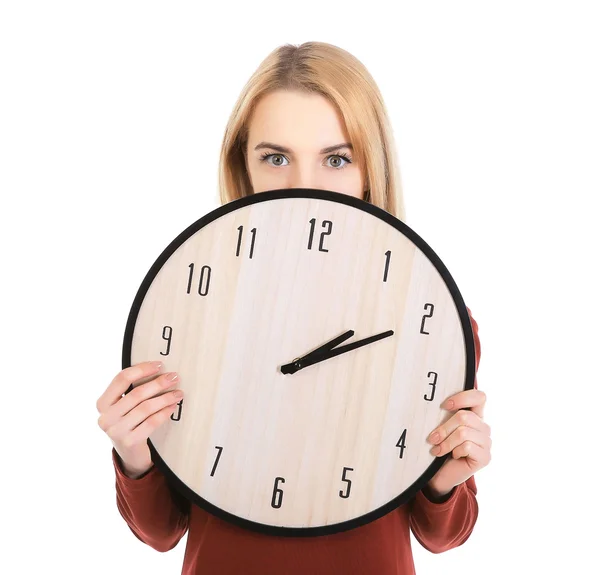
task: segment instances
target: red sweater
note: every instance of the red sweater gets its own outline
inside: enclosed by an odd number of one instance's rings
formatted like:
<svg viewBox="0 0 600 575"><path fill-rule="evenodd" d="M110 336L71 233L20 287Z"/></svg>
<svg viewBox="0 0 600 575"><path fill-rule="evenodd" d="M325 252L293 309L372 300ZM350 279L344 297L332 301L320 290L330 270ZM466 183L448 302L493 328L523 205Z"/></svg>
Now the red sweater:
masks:
<svg viewBox="0 0 600 575"><path fill-rule="evenodd" d="M377 520L361 527L337 534L313 537L283 537L260 534L229 523L190 503L169 487L163 475L154 467L138 479L130 479L123 473L118 456L113 448L112 454L116 477L117 504L119 511L133 532L141 541L162 552L172 549L189 530L182 575L334 575L338 574L351 575L410 575L415 573L410 540L410 529L422 546L435 554L457 547L466 541L474 528L478 513L474 476L456 487L443 502L433 502L421 491L410 501ZM476 369L479 365L480 349L477 323L470 317L475 337Z"/></svg>

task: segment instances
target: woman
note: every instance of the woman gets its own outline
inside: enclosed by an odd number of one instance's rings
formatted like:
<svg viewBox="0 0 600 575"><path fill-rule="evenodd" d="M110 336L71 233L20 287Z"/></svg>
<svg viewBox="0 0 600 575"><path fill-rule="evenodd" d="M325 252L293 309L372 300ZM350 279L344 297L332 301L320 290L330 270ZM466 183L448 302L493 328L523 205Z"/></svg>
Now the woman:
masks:
<svg viewBox="0 0 600 575"><path fill-rule="evenodd" d="M376 521L349 531L328 536L300 538L274 537L252 532L223 521L186 501L168 487L162 475L153 467L146 439L172 414L181 398L181 392L160 393L177 383L177 373L162 374L159 362L147 362L121 370L98 401L99 425L112 439L118 510L137 537L159 551L171 550L189 529L183 573L252 574L407 574L415 573L409 538L411 528L419 543L436 554L462 544L471 534L478 512L473 474L490 462L490 428L482 419L486 395L476 389L457 393L442 406L454 414L430 434L433 455L453 454L413 500ZM296 47L289 45L278 48L266 58L244 88L226 128L220 160L220 191L223 204L252 193L284 188L312 188L333 190L364 199L403 219L403 204L391 131L379 90L363 65L348 53L328 44L312 42ZM476 322L472 320L475 337L477 366L481 355ZM143 379L149 380L122 398L129 385Z"/></svg>

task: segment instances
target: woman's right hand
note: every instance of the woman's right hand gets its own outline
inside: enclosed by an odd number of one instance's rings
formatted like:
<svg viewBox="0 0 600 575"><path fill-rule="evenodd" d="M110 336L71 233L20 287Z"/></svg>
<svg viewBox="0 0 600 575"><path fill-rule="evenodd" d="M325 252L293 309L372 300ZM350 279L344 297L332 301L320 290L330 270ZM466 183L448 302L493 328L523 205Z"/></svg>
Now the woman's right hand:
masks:
<svg viewBox="0 0 600 575"><path fill-rule="evenodd" d="M128 477L136 478L142 475L153 466L147 440L154 431L170 417L183 397L181 390L165 391L180 382L178 376L175 372L160 374L162 366L160 362L143 362L127 368L118 373L97 402L96 406L99 412L98 425L111 439L115 449L121 459L123 471ZM124 395L131 385L135 385L133 390ZM139 380L150 380L143 383Z"/></svg>

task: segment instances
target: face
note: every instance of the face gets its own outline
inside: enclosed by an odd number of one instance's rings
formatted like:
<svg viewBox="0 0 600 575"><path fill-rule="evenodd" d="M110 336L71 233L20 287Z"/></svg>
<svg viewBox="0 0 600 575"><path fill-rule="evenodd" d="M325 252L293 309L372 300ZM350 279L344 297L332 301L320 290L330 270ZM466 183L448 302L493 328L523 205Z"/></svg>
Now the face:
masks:
<svg viewBox="0 0 600 575"><path fill-rule="evenodd" d="M324 96L293 91L276 91L265 96L260 100L250 121L246 157L246 165L254 193L273 189L302 188L324 189L347 194L363 200L365 179L353 157L353 151L343 121L334 106Z"/></svg>

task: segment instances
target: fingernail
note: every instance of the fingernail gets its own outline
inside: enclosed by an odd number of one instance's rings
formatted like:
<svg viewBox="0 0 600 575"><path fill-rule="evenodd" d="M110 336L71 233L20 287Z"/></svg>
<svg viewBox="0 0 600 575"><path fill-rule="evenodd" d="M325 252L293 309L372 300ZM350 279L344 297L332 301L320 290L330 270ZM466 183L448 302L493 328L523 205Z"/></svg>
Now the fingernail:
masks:
<svg viewBox="0 0 600 575"><path fill-rule="evenodd" d="M436 455L441 451L441 447L439 446L434 446L430 451L430 452L432 455Z"/></svg>
<svg viewBox="0 0 600 575"><path fill-rule="evenodd" d="M162 362L158 361L153 361L155 362L151 362L151 366L156 370L158 370L162 368Z"/></svg>
<svg viewBox="0 0 600 575"><path fill-rule="evenodd" d="M167 380L173 382L177 380L178 378L178 374L174 372L173 373L169 373L166 377Z"/></svg>
<svg viewBox="0 0 600 575"><path fill-rule="evenodd" d="M430 443L435 444L440 440L440 437L439 433L435 432L436 433L432 433L429 437L428 440Z"/></svg>
<svg viewBox="0 0 600 575"><path fill-rule="evenodd" d="M442 408L450 410L454 408L454 401L452 400L447 400L442 404Z"/></svg>

